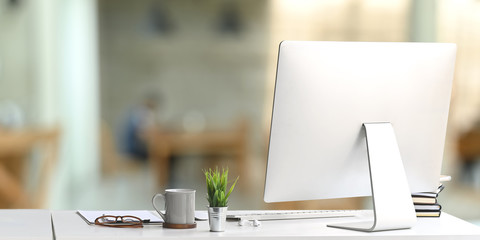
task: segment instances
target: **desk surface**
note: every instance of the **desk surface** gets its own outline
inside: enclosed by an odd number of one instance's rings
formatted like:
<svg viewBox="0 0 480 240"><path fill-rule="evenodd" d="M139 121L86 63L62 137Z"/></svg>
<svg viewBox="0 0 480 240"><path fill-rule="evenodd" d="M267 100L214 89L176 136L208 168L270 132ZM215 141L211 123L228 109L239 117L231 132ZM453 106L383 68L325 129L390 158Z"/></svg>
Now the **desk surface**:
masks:
<svg viewBox="0 0 480 240"><path fill-rule="evenodd" d="M133 239L203 239L219 237L223 239L263 239L288 238L295 239L308 237L310 239L401 239L407 238L412 239L480 239L480 227L474 225L445 213L439 218L419 218L416 226L413 229L367 233L326 227L326 224L358 220L353 218L339 218L267 221L263 221L261 227L255 227L248 225L240 226L235 222L228 222L225 232L220 233L210 232L208 222L204 221L198 222L197 228L185 230L165 229L160 226L146 226L142 229L122 229L88 225L73 211L53 211L52 216L55 235L57 240L76 239Z"/></svg>
<svg viewBox="0 0 480 240"><path fill-rule="evenodd" d="M49 210L0 210L0 240L7 239L15 239L19 240L21 239L25 239L32 240L30 239L45 240L52 240L53 238L51 222L51 215Z"/></svg>

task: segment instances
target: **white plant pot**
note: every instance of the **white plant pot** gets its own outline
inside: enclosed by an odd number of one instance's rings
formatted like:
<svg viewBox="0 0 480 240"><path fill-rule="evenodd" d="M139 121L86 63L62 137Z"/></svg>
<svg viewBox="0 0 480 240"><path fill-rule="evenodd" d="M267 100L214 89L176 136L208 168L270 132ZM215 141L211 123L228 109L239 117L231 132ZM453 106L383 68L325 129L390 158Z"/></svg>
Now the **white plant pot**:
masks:
<svg viewBox="0 0 480 240"><path fill-rule="evenodd" d="M227 212L228 207L208 207L208 215L209 219L210 231L215 232L221 232L225 231L226 220Z"/></svg>

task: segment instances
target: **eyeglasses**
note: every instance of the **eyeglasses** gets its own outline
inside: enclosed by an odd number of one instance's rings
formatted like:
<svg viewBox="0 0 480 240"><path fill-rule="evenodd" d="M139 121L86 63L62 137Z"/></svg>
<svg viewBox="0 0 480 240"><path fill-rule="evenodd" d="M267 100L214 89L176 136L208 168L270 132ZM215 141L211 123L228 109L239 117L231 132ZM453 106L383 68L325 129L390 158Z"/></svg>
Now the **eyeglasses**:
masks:
<svg viewBox="0 0 480 240"><path fill-rule="evenodd" d="M133 216L126 215L126 216L103 215L95 219L95 225L107 226L108 227L129 228L139 228L143 227L143 222L140 218Z"/></svg>

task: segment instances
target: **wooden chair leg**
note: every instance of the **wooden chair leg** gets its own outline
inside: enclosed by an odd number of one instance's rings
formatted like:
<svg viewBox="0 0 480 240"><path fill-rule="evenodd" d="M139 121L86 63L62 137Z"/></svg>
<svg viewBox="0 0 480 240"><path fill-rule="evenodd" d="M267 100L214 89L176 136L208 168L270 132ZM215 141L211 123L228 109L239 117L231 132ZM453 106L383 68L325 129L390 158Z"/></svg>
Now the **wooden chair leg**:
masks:
<svg viewBox="0 0 480 240"><path fill-rule="evenodd" d="M26 194L22 190L22 186L16 180L4 167L0 165L0 182L3 184L0 184L0 194L4 199L4 200L9 206L17 208L26 208L30 207L28 198Z"/></svg>
<svg viewBox="0 0 480 240"><path fill-rule="evenodd" d="M169 147L166 142L162 141L153 141L148 144L152 144L149 147L150 161L152 165L154 174L156 174L157 183L160 188L166 188L168 185L170 166L170 162L171 152ZM156 145L151 146L155 143Z"/></svg>

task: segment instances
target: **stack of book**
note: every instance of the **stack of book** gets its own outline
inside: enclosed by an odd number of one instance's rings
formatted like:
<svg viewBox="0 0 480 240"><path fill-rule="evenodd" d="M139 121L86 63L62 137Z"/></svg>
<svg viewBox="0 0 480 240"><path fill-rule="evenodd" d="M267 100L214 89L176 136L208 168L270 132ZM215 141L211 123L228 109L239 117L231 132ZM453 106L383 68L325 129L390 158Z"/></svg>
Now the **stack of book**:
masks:
<svg viewBox="0 0 480 240"><path fill-rule="evenodd" d="M436 192L427 192L413 193L412 196L413 201L417 217L439 217L441 213L441 206L438 202L437 197L438 199L438 194L444 189L444 185L440 184Z"/></svg>

